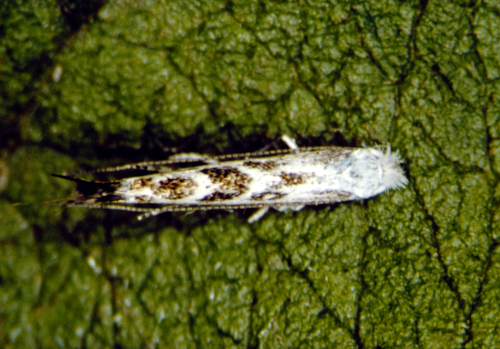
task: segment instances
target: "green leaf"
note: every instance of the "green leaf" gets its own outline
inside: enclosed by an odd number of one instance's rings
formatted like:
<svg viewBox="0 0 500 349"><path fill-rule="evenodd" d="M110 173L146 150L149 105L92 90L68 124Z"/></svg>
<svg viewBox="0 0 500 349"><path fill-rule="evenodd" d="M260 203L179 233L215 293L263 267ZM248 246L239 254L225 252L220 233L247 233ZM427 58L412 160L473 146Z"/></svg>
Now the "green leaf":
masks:
<svg viewBox="0 0 500 349"><path fill-rule="evenodd" d="M0 4L0 147L0 342L2 347L76 347L283 348L500 347L499 199L500 149L500 7L497 1L309 1L305 2L209 1L95 1L13 0ZM72 186L49 175L163 157L157 150L209 153L257 151L284 134L296 137L301 145L369 145L389 143L402 154L410 183L406 189L389 192L367 201L304 209L298 212L270 212L254 225L246 223L251 211L164 214L138 223L130 213L59 207L42 203L70 197Z"/></svg>

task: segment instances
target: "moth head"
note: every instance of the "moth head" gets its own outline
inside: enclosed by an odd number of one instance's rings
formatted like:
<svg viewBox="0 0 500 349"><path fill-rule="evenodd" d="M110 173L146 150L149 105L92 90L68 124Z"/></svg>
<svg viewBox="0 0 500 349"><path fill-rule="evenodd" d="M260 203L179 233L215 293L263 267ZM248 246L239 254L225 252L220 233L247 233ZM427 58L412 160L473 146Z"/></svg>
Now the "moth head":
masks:
<svg viewBox="0 0 500 349"><path fill-rule="evenodd" d="M408 184L408 180L404 174L401 164L402 162L398 152L397 151L393 153L391 151L390 146L388 146L386 152L378 151L379 153L378 159L379 163L380 179L382 186L388 189L396 189L404 187Z"/></svg>
<svg viewBox="0 0 500 349"><path fill-rule="evenodd" d="M389 189L395 189L406 186L408 181L404 174L401 164L401 160L397 152L392 153L389 146L385 152L379 148L359 148L353 152L353 159L350 163L347 182L351 183L354 194L359 198L368 198L380 194Z"/></svg>

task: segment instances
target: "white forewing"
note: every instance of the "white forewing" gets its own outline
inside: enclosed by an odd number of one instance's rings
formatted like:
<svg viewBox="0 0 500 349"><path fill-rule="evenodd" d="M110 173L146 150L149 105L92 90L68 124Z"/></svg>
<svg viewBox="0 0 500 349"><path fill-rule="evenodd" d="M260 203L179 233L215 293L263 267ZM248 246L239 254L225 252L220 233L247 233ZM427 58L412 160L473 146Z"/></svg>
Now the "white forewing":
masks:
<svg viewBox="0 0 500 349"><path fill-rule="evenodd" d="M366 199L379 194L389 189L404 187L408 182L400 165L401 161L397 152L392 154L389 147L386 152L373 148L320 147L316 148L295 149L287 153L266 153L260 156L254 154L229 156L212 158L197 155L197 159L213 159L204 165L165 172L108 182L97 182L87 181L65 176L61 177L77 182L80 196L76 199L65 204L142 211L145 215L177 210L258 207L297 207L314 204L326 204L350 200ZM152 163L145 167L154 168L156 164ZM165 162L156 165L164 166ZM149 207L156 204L156 208Z"/></svg>

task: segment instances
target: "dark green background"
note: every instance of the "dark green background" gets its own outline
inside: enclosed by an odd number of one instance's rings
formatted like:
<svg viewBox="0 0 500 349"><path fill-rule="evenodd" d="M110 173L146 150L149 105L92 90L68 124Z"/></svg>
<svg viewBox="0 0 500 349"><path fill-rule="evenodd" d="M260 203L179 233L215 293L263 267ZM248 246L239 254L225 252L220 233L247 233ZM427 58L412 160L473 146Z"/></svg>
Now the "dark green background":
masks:
<svg viewBox="0 0 500 349"><path fill-rule="evenodd" d="M168 347L175 348L471 348L500 346L499 186L500 158L500 5L497 0L361 1L133 1L7 0L0 3L0 183L8 181L0 196L0 346L8 348L48 348L63 347L108 348ZM71 196L71 185L49 174L162 157L160 150L213 153L256 151L284 134L297 137L300 145L370 145L390 143L403 156L410 186L366 201L280 213L272 211L254 225L245 223L251 212L198 212L190 215L168 214L138 223L131 214L36 204Z"/></svg>

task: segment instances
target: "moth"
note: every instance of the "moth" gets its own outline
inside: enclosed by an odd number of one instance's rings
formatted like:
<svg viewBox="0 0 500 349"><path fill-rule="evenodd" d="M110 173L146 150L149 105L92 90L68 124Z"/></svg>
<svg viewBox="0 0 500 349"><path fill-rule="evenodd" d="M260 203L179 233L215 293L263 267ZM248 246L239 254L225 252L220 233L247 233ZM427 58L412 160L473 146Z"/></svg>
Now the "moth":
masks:
<svg viewBox="0 0 500 349"><path fill-rule="evenodd" d="M401 166L401 160L398 153L393 153L388 146L385 152L377 148L355 148L331 146L298 148L293 140L285 135L283 139L291 149L251 153L225 155L212 157L198 154L178 154L164 161L146 162L99 170L93 172L107 172L133 169L151 171L148 175L103 182L86 180L66 175L53 175L76 183L76 198L60 203L69 206L80 206L92 208L125 210L143 213L137 219L154 216L166 212L179 211L259 208L250 218L248 222L254 222L264 215L271 206L279 210L290 208L297 210L307 205L331 204L346 201L366 199L380 194L389 189L396 189L407 186L408 181ZM195 163L199 165L183 167Z"/></svg>

